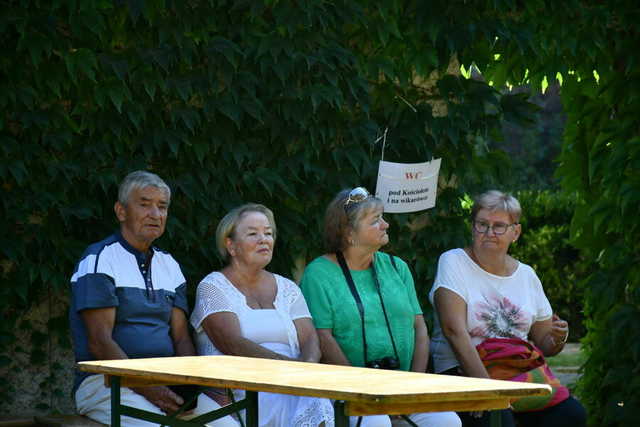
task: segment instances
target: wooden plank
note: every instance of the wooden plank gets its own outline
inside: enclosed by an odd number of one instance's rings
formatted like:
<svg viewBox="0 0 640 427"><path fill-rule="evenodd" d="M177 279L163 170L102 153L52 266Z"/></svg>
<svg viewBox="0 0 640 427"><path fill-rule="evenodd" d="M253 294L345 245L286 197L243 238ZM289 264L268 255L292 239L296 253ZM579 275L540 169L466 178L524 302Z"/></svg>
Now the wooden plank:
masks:
<svg viewBox="0 0 640 427"><path fill-rule="evenodd" d="M331 398L346 401L407 404L411 403L492 399L507 397L540 396L550 394L550 386L542 385L453 376L415 373L411 372L379 370L332 365L230 356L195 356L191 357L177 357L84 362L78 364L79 368L84 371L122 376L148 384L154 383L175 384L195 384L199 385Z"/></svg>
<svg viewBox="0 0 640 427"><path fill-rule="evenodd" d="M389 414L387 415L403 415L415 413L426 412L457 411L472 411L502 409L508 408L510 403L510 399L485 399L481 400L428 402L404 404L400 403L387 404L383 403L345 402L345 411L347 415L352 416Z"/></svg>

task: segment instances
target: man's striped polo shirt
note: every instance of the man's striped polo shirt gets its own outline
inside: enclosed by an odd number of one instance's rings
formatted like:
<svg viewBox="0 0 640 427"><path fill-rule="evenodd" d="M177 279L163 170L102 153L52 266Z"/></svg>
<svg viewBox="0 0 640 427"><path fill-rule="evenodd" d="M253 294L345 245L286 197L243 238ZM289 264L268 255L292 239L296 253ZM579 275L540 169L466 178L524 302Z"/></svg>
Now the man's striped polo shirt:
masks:
<svg viewBox="0 0 640 427"><path fill-rule="evenodd" d="M80 314L82 310L111 307L116 307L116 318L112 336L114 340L130 358L174 356L174 348L170 333L170 321L173 307L181 308L188 317L185 279L178 264L171 255L152 247L148 256L133 248L118 232L88 247L77 265L71 279L72 298L69 316L74 343L76 361L94 360L89 351L86 328ZM74 393L82 380L91 374L77 371L74 386Z"/></svg>

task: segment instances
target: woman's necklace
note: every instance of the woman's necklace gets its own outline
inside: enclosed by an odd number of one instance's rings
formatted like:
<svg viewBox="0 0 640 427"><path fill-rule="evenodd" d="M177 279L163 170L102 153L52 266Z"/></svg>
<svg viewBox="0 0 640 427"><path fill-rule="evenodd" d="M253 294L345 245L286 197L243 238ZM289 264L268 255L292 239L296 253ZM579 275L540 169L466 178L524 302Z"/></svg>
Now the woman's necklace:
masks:
<svg viewBox="0 0 640 427"><path fill-rule="evenodd" d="M500 276L508 276L509 272L505 256L503 264L499 273L497 268L494 272L493 270L486 268L480 260L475 251L473 246L471 246L469 251L472 259L479 267L488 272Z"/></svg>

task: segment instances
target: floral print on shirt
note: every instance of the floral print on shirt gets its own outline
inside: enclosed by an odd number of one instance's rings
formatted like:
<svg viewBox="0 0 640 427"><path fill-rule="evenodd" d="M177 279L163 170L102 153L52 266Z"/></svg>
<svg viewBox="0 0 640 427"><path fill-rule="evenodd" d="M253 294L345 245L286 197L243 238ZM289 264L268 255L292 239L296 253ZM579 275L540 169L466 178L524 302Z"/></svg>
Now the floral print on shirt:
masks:
<svg viewBox="0 0 640 427"><path fill-rule="evenodd" d="M509 298L501 296L486 297L484 302L479 302L473 306L476 320L481 324L471 329L470 334L473 337L490 338L516 338L527 339L528 332L530 328L532 315L525 310L510 301Z"/></svg>

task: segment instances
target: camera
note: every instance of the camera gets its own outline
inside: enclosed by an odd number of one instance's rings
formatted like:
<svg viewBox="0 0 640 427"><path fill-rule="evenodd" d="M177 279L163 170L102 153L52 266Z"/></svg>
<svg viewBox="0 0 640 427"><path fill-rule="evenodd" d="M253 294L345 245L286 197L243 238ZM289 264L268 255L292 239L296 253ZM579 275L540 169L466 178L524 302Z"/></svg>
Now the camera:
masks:
<svg viewBox="0 0 640 427"><path fill-rule="evenodd" d="M398 359L394 357L388 356L382 358L371 361L365 363L365 366L369 368L380 369L394 370L399 369L400 365Z"/></svg>
<svg viewBox="0 0 640 427"><path fill-rule="evenodd" d="M197 397L200 393L200 387L195 385L170 385L169 387L172 391L180 396L185 402L189 402L189 405L182 409L188 411L197 408Z"/></svg>

